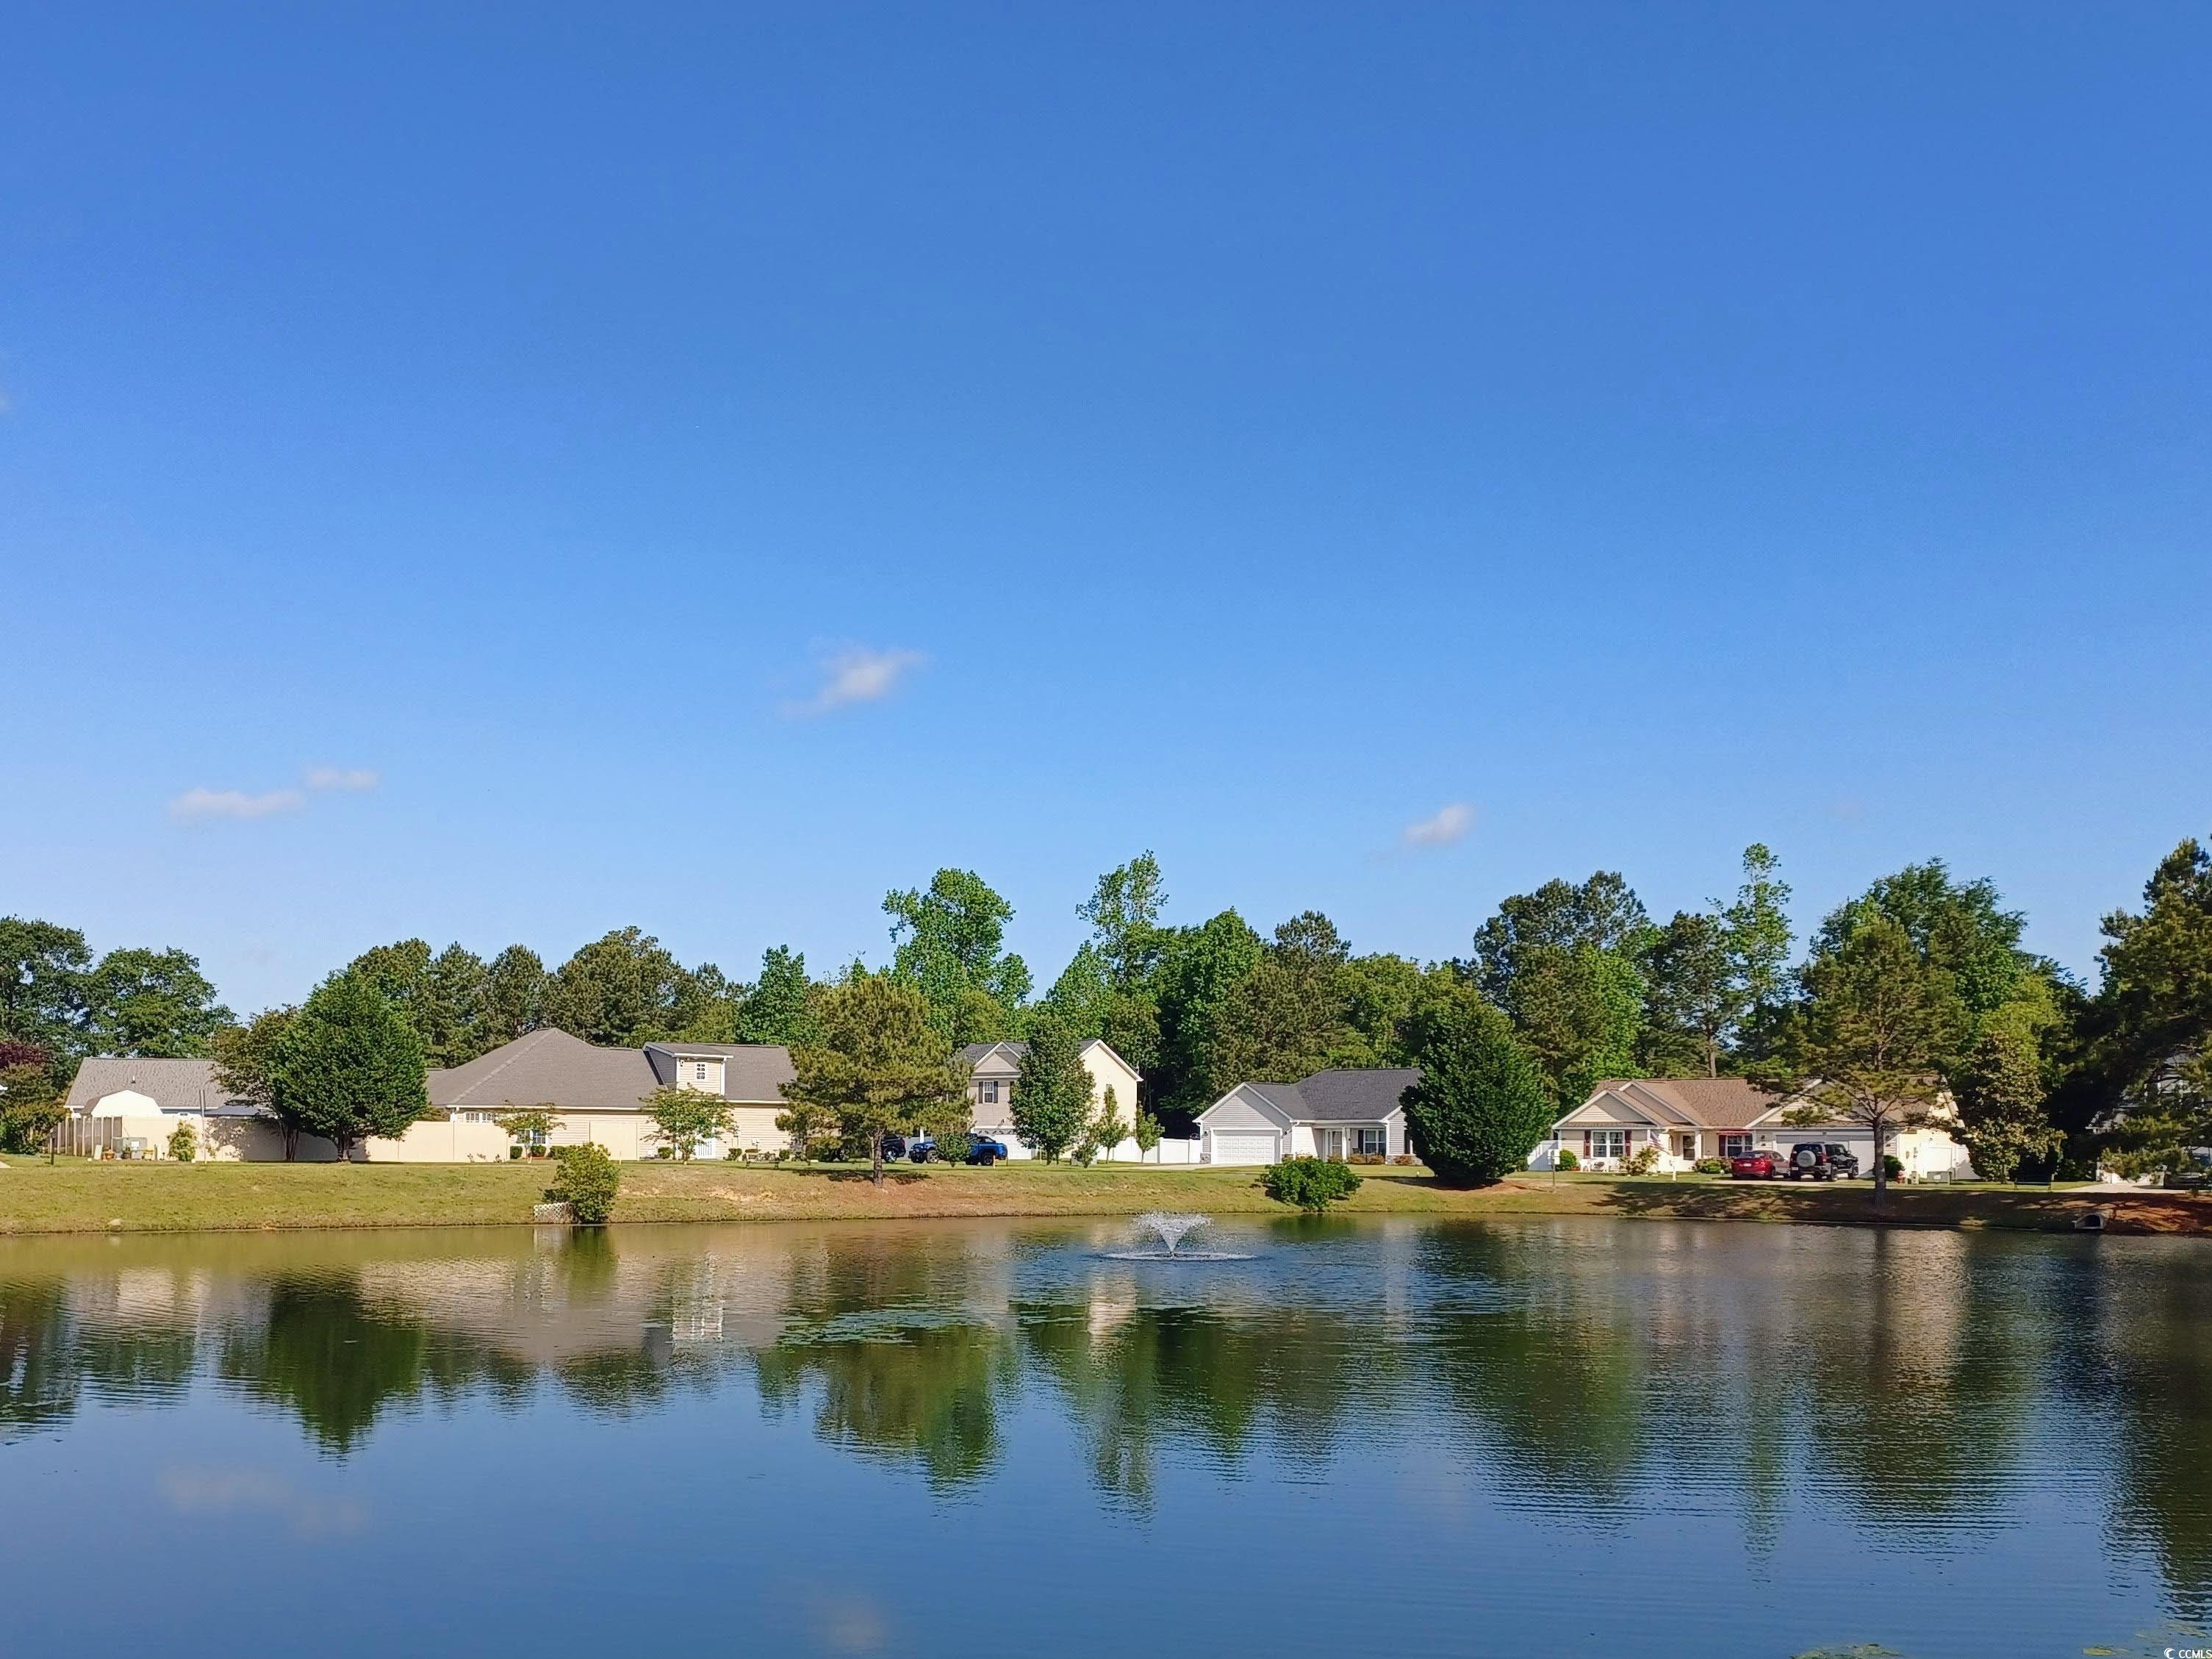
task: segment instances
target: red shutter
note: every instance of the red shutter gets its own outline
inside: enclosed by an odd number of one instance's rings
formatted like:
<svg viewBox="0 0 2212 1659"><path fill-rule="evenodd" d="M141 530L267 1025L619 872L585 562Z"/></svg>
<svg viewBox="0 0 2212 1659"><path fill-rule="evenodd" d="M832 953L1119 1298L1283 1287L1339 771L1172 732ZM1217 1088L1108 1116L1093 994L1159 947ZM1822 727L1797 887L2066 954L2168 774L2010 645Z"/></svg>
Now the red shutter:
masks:
<svg viewBox="0 0 2212 1659"><path fill-rule="evenodd" d="M1592 1154L1592 1131L1587 1127L1583 1131L1583 1157L1585 1161L1589 1160Z"/></svg>

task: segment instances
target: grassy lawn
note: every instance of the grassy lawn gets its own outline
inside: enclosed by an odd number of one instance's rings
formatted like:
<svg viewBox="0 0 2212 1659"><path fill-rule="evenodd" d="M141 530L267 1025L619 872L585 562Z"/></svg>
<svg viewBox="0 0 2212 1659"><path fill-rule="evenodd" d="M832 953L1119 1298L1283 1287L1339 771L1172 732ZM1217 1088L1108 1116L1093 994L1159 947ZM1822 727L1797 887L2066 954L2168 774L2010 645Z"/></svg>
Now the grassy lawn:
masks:
<svg viewBox="0 0 2212 1659"><path fill-rule="evenodd" d="M0 1171L0 1233L519 1224L554 1173L550 1164L318 1164L87 1162L8 1158ZM898 1217L1114 1215L1169 1207L1220 1214L1283 1212L1257 1186L1256 1170L1012 1164L987 1170L898 1165L877 1188L862 1166L773 1166L720 1163L625 1164L617 1222L838 1219ZM1523 1176L1474 1193L1444 1188L1418 1169L1364 1169L1365 1184L1342 1209L1350 1213L1493 1215L1591 1214L1627 1218L1855 1224L1870 1219L1868 1183L1812 1186L1694 1178ZM2105 1208L2114 1232L2212 1233L2212 1200L2177 1194L2063 1188L2054 1191L1962 1185L1893 1189L1892 1220L1903 1224L2062 1229L2087 1210Z"/></svg>

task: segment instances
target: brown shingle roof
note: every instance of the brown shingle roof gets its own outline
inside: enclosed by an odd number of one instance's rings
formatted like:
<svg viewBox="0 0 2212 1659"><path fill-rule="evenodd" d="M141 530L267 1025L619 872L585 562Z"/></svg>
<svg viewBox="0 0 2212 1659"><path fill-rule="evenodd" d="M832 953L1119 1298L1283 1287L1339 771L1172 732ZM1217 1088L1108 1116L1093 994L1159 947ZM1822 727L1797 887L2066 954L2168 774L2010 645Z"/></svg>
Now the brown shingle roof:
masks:
<svg viewBox="0 0 2212 1659"><path fill-rule="evenodd" d="M1639 1091L1656 1097L1695 1126L1710 1128L1742 1128L1779 1104L1781 1097L1764 1091L1742 1078L1611 1079L1599 1084L1595 1092L1618 1091L1633 1101Z"/></svg>

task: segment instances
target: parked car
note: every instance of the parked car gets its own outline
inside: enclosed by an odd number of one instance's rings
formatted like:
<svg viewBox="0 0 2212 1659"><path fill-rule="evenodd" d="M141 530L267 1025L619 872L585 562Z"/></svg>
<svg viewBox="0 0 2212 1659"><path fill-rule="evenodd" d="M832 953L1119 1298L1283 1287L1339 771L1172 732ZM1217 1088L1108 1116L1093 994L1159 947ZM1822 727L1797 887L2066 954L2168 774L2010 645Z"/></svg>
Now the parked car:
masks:
<svg viewBox="0 0 2212 1659"><path fill-rule="evenodd" d="M1004 1143L994 1139L979 1135L971 1137L969 1147L965 1161L969 1164L988 1167L1009 1157L1008 1150Z"/></svg>
<svg viewBox="0 0 2212 1659"><path fill-rule="evenodd" d="M1747 1179L1780 1179L1784 1172L1783 1162L1772 1149L1759 1149L1734 1156L1729 1161L1730 1178Z"/></svg>
<svg viewBox="0 0 2212 1659"><path fill-rule="evenodd" d="M1798 1143L1791 1148L1788 1176L1791 1180L1807 1179L1827 1181L1856 1177L1860 1172L1859 1160L1848 1148L1840 1145L1817 1143Z"/></svg>
<svg viewBox="0 0 2212 1659"><path fill-rule="evenodd" d="M902 1135L896 1133L885 1133L882 1138L882 1157L888 1161L895 1161L908 1155L908 1142Z"/></svg>

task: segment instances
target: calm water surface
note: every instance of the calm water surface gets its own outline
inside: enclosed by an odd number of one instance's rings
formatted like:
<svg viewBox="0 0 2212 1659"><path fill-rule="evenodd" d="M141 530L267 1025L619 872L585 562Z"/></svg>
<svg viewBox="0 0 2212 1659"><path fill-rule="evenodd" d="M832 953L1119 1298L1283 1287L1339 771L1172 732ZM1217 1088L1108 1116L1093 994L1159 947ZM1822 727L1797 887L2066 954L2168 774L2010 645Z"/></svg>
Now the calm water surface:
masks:
<svg viewBox="0 0 2212 1659"><path fill-rule="evenodd" d="M1483 1224L1337 1221L1223 1224L1208 1242L1252 1257L1209 1265L1117 1261L1122 1223L629 1229L609 1237L486 1231L0 1243L0 1648L15 1654L812 1653L849 1654L1790 1654L1873 1642L1905 1656L2130 1653L2198 1644L2212 1591L2212 1249L2197 1243L1561 1220Z"/></svg>

